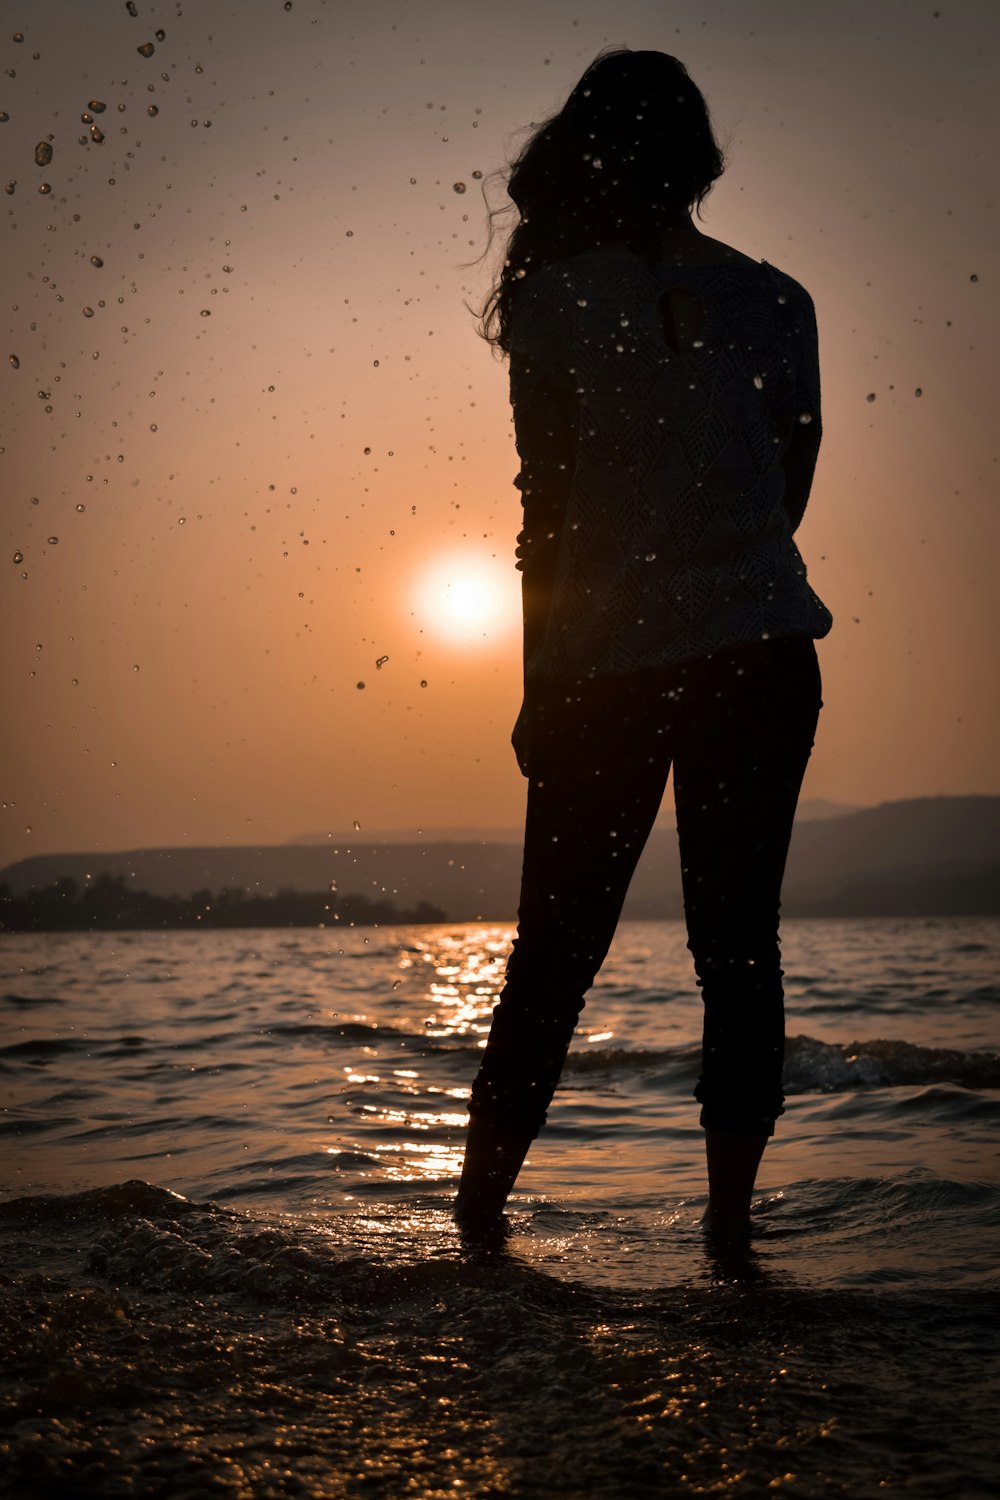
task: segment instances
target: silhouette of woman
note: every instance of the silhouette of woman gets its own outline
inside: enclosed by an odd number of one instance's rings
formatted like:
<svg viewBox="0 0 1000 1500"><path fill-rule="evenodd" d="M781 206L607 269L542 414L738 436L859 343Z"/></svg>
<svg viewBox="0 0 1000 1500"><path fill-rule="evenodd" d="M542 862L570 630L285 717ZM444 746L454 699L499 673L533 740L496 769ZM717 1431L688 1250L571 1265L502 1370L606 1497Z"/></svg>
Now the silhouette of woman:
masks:
<svg viewBox="0 0 1000 1500"><path fill-rule="evenodd" d="M816 323L810 295L790 276L698 231L691 216L724 168L704 99L679 60L660 52L617 49L598 54L558 113L535 131L511 169L508 191L520 214L481 326L490 342L507 354L524 515L517 553L523 577L524 701L511 739L529 789L517 934L469 1105L470 1121L455 1216L464 1227L496 1226L532 1140L543 1125L586 994L608 952L630 880L672 770L688 940L704 1005L702 1071L695 1093L706 1138L710 1229L725 1238L746 1236L756 1168L783 1105L784 1014L778 933L780 890L795 808L822 701L815 640L829 631L832 616L810 587L793 536L805 509L821 437Z"/></svg>

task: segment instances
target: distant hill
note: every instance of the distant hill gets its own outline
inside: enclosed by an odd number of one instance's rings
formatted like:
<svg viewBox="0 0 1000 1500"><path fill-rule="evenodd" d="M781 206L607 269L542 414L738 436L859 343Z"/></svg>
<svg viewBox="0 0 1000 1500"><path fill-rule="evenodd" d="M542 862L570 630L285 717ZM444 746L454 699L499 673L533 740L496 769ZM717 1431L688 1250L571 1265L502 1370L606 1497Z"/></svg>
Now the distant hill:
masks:
<svg viewBox="0 0 1000 1500"><path fill-rule="evenodd" d="M16 896L69 876L80 882L103 873L125 875L133 888L167 896L237 887L265 897L291 890L311 892L331 889L386 900L410 909L422 900L442 909L450 920L512 920L516 913L521 857L518 841L438 840L436 836L382 844L356 832L341 840L323 838L322 844L150 849L111 853L38 855L0 870L0 879ZM783 899L785 915L836 916L1000 914L1000 796L928 798L887 803L838 816L797 821L789 856ZM634 879L624 911L626 918L678 916L682 913L677 837L675 830L663 827L652 834Z"/></svg>
<svg viewBox="0 0 1000 1500"><path fill-rule="evenodd" d="M390 830L366 830L358 827L351 832L312 832L294 835L287 843L297 846L348 842L359 837L372 844L406 844L421 842L472 844L486 843L521 844L523 830L519 827L483 828L472 827ZM805 799L797 806L797 821L802 822L841 817L860 810L853 806L822 799ZM657 829L674 827L673 813L664 812L658 820Z"/></svg>

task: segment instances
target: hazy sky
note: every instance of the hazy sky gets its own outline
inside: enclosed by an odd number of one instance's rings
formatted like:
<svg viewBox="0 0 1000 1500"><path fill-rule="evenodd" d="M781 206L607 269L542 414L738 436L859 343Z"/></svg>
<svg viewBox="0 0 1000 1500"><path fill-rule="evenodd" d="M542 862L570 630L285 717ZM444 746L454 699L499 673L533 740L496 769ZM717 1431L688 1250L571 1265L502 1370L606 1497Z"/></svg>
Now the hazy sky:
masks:
<svg viewBox="0 0 1000 1500"><path fill-rule="evenodd" d="M280 840L306 831L517 824L525 793L508 741L520 694L519 583L512 554L521 511L505 366L473 330L505 239L471 268L486 243L482 187L608 43L675 52L708 96L730 163L705 208L705 230L787 270L813 292L820 329L826 436L800 545L836 625L820 648L826 706L803 795L861 804L932 793L1000 792L996 715L996 467L995 86L1000 10L992 0L788 0L447 3L189 0L185 5L38 0L5 8L0 136L6 183L2 274L6 349L0 376L0 483L7 548L2 596L4 862L36 851ZM48 141L52 162L36 166L35 146Z"/></svg>

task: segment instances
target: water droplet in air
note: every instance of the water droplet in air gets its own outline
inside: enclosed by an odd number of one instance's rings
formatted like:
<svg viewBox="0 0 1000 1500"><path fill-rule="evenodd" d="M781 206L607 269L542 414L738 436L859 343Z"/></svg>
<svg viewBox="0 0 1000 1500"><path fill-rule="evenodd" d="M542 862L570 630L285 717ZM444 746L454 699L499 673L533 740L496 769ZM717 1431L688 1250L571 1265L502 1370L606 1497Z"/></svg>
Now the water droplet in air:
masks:
<svg viewBox="0 0 1000 1500"><path fill-rule="evenodd" d="M753 378L753 383L756 389L762 390L764 384L763 377L759 374L755 374Z"/></svg>
<svg viewBox="0 0 1000 1500"><path fill-rule="evenodd" d="M94 316L94 311L92 307L86 306L83 309L83 316L90 318Z"/></svg>
<svg viewBox="0 0 1000 1500"><path fill-rule="evenodd" d="M866 396L866 401L870 403L874 402L876 399L876 395L873 391Z"/></svg>
<svg viewBox="0 0 1000 1500"><path fill-rule="evenodd" d="M152 57L155 51L154 43L148 42L139 46L137 50L142 57L147 58Z"/></svg>
<svg viewBox="0 0 1000 1500"><path fill-rule="evenodd" d="M48 537L47 540L50 545L57 545L59 541L59 537L54 535Z"/></svg>
<svg viewBox="0 0 1000 1500"><path fill-rule="evenodd" d="M477 180L481 180L483 176L483 172L477 169L472 171L471 175L473 179Z"/></svg>
<svg viewBox="0 0 1000 1500"><path fill-rule="evenodd" d="M971 283L978 283L979 278L977 274L974 273L970 275L969 279Z"/></svg>
<svg viewBox="0 0 1000 1500"><path fill-rule="evenodd" d="M922 396L923 392L922 393L922 388L918 387L914 391L914 396L918 398Z"/></svg>
<svg viewBox="0 0 1000 1500"><path fill-rule="evenodd" d="M44 167L50 164L53 158L53 150L51 144L46 141L40 141L36 146L34 156L35 161L38 166Z"/></svg>
<svg viewBox="0 0 1000 1500"><path fill-rule="evenodd" d="M126 8L131 17L138 17L138 9L135 0L126 0Z"/></svg>
<svg viewBox="0 0 1000 1500"><path fill-rule="evenodd" d="M459 194L463 194L467 191L465 182L458 181L453 184L453 191Z"/></svg>
<svg viewBox="0 0 1000 1500"><path fill-rule="evenodd" d="M650 552L645 555L645 559L647 562L651 562L655 560L657 555L655 552Z"/></svg>
<svg viewBox="0 0 1000 1500"><path fill-rule="evenodd" d="M358 690L362 690L366 687L364 681L359 681L356 685Z"/></svg>
<svg viewBox="0 0 1000 1500"><path fill-rule="evenodd" d="M13 41L16 43L23 43L24 39L24 34L20 32L15 32L13 35Z"/></svg>
<svg viewBox="0 0 1000 1500"><path fill-rule="evenodd" d="M365 447L363 451L365 455L371 455L371 447Z"/></svg>
<svg viewBox="0 0 1000 1500"><path fill-rule="evenodd" d="M16 189L16 182L12 180L5 185L5 192L9 195L13 195Z"/></svg>
<svg viewBox="0 0 1000 1500"><path fill-rule="evenodd" d="M355 831L360 831L361 826L358 820L354 819L353 822L353 827Z"/></svg>
<svg viewBox="0 0 1000 1500"><path fill-rule="evenodd" d="M376 659L376 670L381 670L382 667L389 659L388 655L383 655Z"/></svg>
<svg viewBox="0 0 1000 1500"><path fill-rule="evenodd" d="M13 560L14 564L20 564L24 559L24 555L20 550L16 550L13 555Z"/></svg>
<svg viewBox="0 0 1000 1500"><path fill-rule="evenodd" d="M12 368L16 369L20 368L20 361L17 355L11 354L9 357L9 362Z"/></svg>
<svg viewBox="0 0 1000 1500"><path fill-rule="evenodd" d="M207 309L202 309L199 316L206 317L211 316L211 312Z"/></svg>
<svg viewBox="0 0 1000 1500"><path fill-rule="evenodd" d="M812 419L812 415L807 412L800 414L798 420L800 424L807 425L811 423Z"/></svg>
<svg viewBox="0 0 1000 1500"><path fill-rule="evenodd" d="M147 109L147 114L152 117L158 115L159 111L157 105L150 104Z"/></svg>
<svg viewBox="0 0 1000 1500"><path fill-rule="evenodd" d="M5 123L9 122L10 117L8 112L4 111L0 111L0 123Z"/></svg>
<svg viewBox="0 0 1000 1500"><path fill-rule="evenodd" d="M103 142L105 138L103 131L95 124L89 126L89 133L91 138L95 143L99 144Z"/></svg>
<svg viewBox="0 0 1000 1500"><path fill-rule="evenodd" d="M292 0L285 0L284 7L284 11L289 12L292 8Z"/></svg>
<svg viewBox="0 0 1000 1500"><path fill-rule="evenodd" d="M98 268L103 266L104 263L102 257L93 254L90 258L91 264Z"/></svg>
<svg viewBox="0 0 1000 1500"><path fill-rule="evenodd" d="M95 99L88 102L88 109L95 113L101 113L105 111L107 105L103 102Z"/></svg>
<svg viewBox="0 0 1000 1500"><path fill-rule="evenodd" d="M166 32L162 29L157 29L154 33L156 40L162 43L166 38Z"/></svg>

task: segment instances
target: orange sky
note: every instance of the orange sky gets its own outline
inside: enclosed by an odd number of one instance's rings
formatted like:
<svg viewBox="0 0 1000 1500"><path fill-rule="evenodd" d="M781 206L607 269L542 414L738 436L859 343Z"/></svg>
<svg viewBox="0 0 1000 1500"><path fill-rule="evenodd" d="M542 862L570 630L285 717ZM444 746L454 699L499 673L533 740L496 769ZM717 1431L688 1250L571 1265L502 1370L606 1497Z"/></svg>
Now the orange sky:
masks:
<svg viewBox="0 0 1000 1500"><path fill-rule="evenodd" d="M57 1L24 9L24 41L1 40L4 168L6 355L0 370L1 474L6 534L2 863L31 853L180 844L278 842L305 831L517 825L525 792L508 741L519 698L518 580L512 557L520 510L505 364L492 358L463 303L480 306L499 253L468 269L485 244L481 183L536 121L559 104L595 53L608 43L676 52L708 95L731 165L707 204L705 230L789 271L814 293L820 329L826 437L800 545L836 626L820 648L826 707L803 795L860 804L933 793L999 792L995 684L996 311L990 91L997 53L997 12L989 4L837 3L617 3L611 32L606 4L442 4L202 3L127 12ZM496 612L474 626L437 629L426 599L432 569L438 598L495 592ZM104 142L78 143L89 99ZM35 166L35 144L52 135L52 164Z"/></svg>

